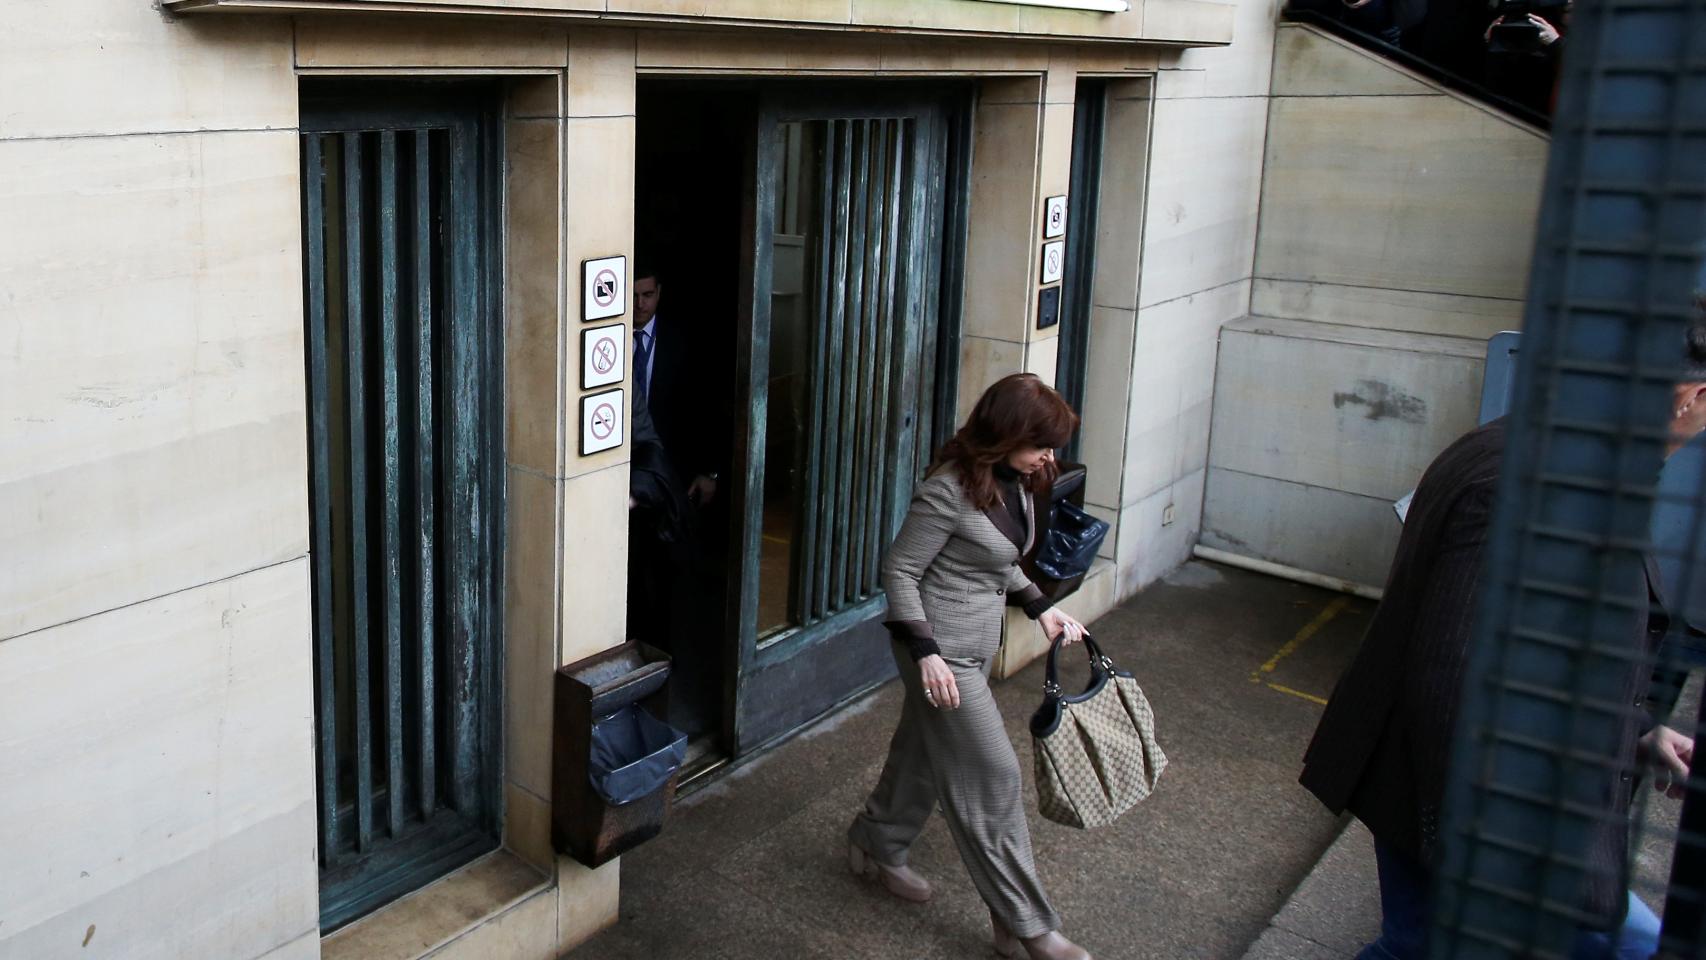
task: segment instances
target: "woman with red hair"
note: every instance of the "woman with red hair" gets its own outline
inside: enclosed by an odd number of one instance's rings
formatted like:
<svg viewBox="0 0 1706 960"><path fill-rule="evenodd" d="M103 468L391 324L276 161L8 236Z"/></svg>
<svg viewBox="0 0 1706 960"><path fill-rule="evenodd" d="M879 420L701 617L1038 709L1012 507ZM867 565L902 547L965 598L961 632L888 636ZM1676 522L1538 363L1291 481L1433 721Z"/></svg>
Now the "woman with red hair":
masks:
<svg viewBox="0 0 1706 960"><path fill-rule="evenodd" d="M1053 451L1068 441L1079 419L1058 393L1031 374L1014 374L995 383L980 398L966 423L943 448L914 494L908 513L882 564L881 577L889 605L888 626L905 690L902 712L880 780L849 832L849 863L854 872L878 880L897 897L919 902L931 899L930 884L906 865L908 850L934 809L941 805L966 868L991 912L996 952L1005 957L1038 960L1089 960L1089 954L1059 934L1060 923L1036 876L1025 814L1021 771L987 681L1001 638L1004 606L1019 606L1052 637L1071 644L1082 638L1084 626L1055 608L1023 573L1019 562L1038 536L1036 493L1047 491L1056 473Z"/></svg>

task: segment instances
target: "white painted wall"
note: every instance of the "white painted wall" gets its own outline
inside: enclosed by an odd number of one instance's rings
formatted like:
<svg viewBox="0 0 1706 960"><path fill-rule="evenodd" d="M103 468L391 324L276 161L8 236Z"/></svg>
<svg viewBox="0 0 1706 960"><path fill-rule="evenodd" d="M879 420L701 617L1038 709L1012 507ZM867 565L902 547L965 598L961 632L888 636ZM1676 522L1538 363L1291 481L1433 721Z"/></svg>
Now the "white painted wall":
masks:
<svg viewBox="0 0 1706 960"><path fill-rule="evenodd" d="M0 861L0 958L311 957L318 953L311 721L296 101L288 21L256 18L177 24L135 0L68 0L9 20L0 45L0 481Z"/></svg>

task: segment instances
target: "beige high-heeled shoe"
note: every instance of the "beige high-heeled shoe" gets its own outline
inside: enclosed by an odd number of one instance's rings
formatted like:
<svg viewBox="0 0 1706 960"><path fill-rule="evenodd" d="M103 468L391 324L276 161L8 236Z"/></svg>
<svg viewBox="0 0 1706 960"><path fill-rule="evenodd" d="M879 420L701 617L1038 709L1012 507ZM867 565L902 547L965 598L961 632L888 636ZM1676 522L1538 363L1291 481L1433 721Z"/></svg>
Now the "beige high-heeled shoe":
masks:
<svg viewBox="0 0 1706 960"><path fill-rule="evenodd" d="M925 903L932 899L933 891L928 881L907 866L892 867L878 861L857 845L850 842L848 848L848 862L850 870L854 875L878 881L894 896L914 903Z"/></svg>
<svg viewBox="0 0 1706 960"><path fill-rule="evenodd" d="M1092 960L1091 955L1081 947L1068 940L1057 931L1051 931L1040 936L1021 940L1008 929L992 912L991 917L994 930L993 948L997 956L1011 960Z"/></svg>

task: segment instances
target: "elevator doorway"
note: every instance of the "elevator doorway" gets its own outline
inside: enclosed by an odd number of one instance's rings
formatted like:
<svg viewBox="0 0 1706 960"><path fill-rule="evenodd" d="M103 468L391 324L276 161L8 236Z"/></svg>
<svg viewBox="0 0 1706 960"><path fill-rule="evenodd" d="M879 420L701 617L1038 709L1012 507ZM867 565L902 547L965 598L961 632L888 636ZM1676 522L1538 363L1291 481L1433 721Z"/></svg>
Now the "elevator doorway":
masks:
<svg viewBox="0 0 1706 960"><path fill-rule="evenodd" d="M659 293L655 316L637 309L634 326L656 331L647 391L661 435L682 485L707 493L703 478L715 473L715 494L689 503L692 544L666 557L674 587L659 587L655 568L630 572L650 580L651 595L630 596L630 625L645 623L678 661L672 720L699 737L707 756L739 757L765 747L893 675L876 569L917 481L952 424L969 98L885 83L710 83L660 80L640 85L636 176L636 293L645 293L644 272L655 272ZM657 560L656 543L640 543L635 556ZM663 360L671 336L679 359ZM635 525L630 545L649 534Z"/></svg>

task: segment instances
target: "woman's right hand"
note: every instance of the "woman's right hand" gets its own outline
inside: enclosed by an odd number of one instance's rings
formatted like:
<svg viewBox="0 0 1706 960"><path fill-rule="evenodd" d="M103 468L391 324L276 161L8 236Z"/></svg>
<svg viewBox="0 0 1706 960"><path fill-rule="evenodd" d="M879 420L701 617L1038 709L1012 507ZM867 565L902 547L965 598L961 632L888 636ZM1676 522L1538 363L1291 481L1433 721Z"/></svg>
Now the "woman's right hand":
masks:
<svg viewBox="0 0 1706 960"><path fill-rule="evenodd" d="M954 675L941 656L936 654L931 654L918 660L926 701L936 708L956 709L960 706L960 700Z"/></svg>

